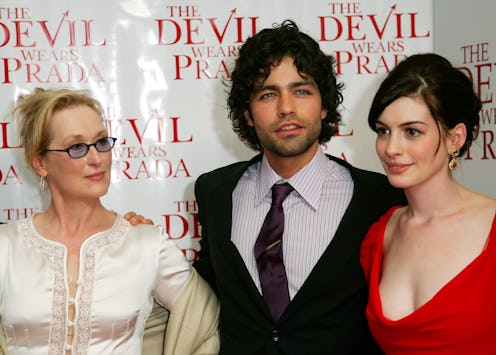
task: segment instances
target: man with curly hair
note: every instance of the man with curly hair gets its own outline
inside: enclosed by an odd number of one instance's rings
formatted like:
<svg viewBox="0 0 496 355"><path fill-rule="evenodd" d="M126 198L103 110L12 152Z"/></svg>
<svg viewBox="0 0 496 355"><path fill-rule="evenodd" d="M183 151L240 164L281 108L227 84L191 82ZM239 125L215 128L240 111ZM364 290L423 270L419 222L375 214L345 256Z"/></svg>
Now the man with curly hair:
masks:
<svg viewBox="0 0 496 355"><path fill-rule="evenodd" d="M201 251L194 266L216 291L221 302L221 354L235 355L248 354L371 354L380 353L369 332L365 318L367 288L359 261L360 244L370 225L391 206L403 203L403 196L397 191L392 189L383 175L355 168L343 160L325 154L320 146L335 134L341 119L338 109L342 101L342 85L336 81L335 58L322 52L317 42L301 31L293 21L286 20L282 24L263 30L247 40L241 48L229 84L228 107L233 129L242 141L259 154L249 161L239 162L202 175L196 180L195 191L202 230ZM277 255L284 265L284 288L275 281L271 285L261 281L261 273L254 250L258 235L271 204L271 186L288 182L292 188L282 205L285 214L282 238L271 244L265 251L277 245L283 245ZM279 313L272 311L268 293L280 291L289 298ZM287 297L277 296L276 302Z"/></svg>

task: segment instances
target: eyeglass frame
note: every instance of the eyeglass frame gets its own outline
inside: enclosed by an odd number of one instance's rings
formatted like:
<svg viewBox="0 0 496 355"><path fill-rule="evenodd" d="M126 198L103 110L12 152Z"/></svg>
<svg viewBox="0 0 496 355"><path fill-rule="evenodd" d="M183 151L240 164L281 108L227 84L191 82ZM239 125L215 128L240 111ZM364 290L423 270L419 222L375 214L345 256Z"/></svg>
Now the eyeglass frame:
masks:
<svg viewBox="0 0 496 355"><path fill-rule="evenodd" d="M69 157L73 159L77 159L85 157L88 153L91 147L94 146L97 151L101 153L108 152L112 150L115 145L117 138L113 137L103 137L91 144L81 143L76 143L65 149L46 149L45 152L52 152L50 151L59 152L66 152L69 156ZM79 156L72 156L70 152L70 150L76 146L80 146L78 145L85 146L86 150L83 155ZM102 140L106 140L111 143L110 148L107 150L100 150L97 146L98 143L102 141Z"/></svg>

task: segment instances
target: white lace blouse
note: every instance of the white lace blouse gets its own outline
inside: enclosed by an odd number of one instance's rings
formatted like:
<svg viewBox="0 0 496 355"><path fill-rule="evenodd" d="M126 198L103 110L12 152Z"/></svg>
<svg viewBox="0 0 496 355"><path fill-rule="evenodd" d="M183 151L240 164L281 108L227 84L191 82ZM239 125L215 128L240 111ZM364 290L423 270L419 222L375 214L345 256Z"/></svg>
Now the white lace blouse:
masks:
<svg viewBox="0 0 496 355"><path fill-rule="evenodd" d="M170 310L191 272L190 266L174 242L163 236L159 227L148 225L132 226L119 215L111 229L91 236L82 245L80 255L79 278L77 282L77 291L74 298L69 297L67 274L66 246L46 239L36 232L31 218L0 226L0 309L1 325L6 339L8 353L20 355L51 354L140 354L144 325L152 307L153 298ZM74 305L75 312L73 323L67 319L68 309L70 304ZM67 343L67 331L70 326L74 329L72 345Z"/></svg>

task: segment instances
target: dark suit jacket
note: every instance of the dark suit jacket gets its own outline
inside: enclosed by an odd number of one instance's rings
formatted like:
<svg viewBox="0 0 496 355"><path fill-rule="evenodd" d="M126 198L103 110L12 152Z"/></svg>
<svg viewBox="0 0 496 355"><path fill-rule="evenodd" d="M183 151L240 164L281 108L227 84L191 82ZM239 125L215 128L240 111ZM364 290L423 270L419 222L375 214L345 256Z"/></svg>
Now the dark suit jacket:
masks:
<svg viewBox="0 0 496 355"><path fill-rule="evenodd" d="M274 321L263 299L252 280L236 247L231 241L232 207L232 192L241 176L248 166L261 159L260 155L247 162L240 162L200 175L194 187L199 210L198 218L202 228L201 248L199 258L193 265L216 291L221 303L220 327L221 339L221 354L232 355L279 354L298 355L343 354L371 354L380 353L368 329L365 316L365 309L367 298L367 288L359 260L359 250L361 242L371 224L392 206L405 203L403 194L390 186L382 174L358 169L339 159L328 157L349 169L354 182L354 189L352 199L332 241L278 322Z"/></svg>

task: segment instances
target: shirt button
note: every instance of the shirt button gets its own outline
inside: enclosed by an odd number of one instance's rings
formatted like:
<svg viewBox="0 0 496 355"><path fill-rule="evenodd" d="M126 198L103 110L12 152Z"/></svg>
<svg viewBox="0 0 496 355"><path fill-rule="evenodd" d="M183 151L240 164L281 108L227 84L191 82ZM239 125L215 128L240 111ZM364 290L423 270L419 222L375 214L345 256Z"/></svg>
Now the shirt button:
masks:
<svg viewBox="0 0 496 355"><path fill-rule="evenodd" d="M277 330L273 330L272 333L272 339L274 342L278 342L279 340L279 331Z"/></svg>

